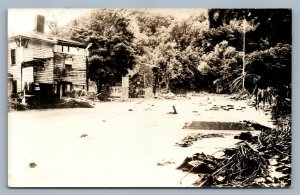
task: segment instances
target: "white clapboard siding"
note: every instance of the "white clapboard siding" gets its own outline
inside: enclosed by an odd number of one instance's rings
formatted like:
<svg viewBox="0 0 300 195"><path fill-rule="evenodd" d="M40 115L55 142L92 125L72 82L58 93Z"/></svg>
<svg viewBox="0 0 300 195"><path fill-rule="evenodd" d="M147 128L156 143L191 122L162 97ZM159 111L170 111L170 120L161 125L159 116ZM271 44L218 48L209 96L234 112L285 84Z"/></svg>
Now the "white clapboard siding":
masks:
<svg viewBox="0 0 300 195"><path fill-rule="evenodd" d="M27 48L23 48L24 53L23 58L24 56L23 61L25 62L32 61L34 57L33 52L33 47L34 47L32 43L31 44L29 41L28 46Z"/></svg>
<svg viewBox="0 0 300 195"><path fill-rule="evenodd" d="M82 85L86 84L86 57L83 55L77 55L73 56L73 72L72 70L71 74L74 74L73 79L72 77L73 84L79 84L77 85L84 84Z"/></svg>
<svg viewBox="0 0 300 195"><path fill-rule="evenodd" d="M28 48L26 48L27 53L28 52L32 52L32 54L27 54L28 56L32 55L34 59L35 58L50 58L54 57L53 52L53 44L51 43L39 41L36 41L30 40L28 44Z"/></svg>
<svg viewBox="0 0 300 195"><path fill-rule="evenodd" d="M17 91L20 92L21 90L21 64L23 61L23 48L21 47L17 47L15 41L10 41L8 47L8 73L12 74L13 76L13 80L17 80ZM13 66L13 64L11 64L11 49L15 49L16 51L15 56L16 54L16 62Z"/></svg>
<svg viewBox="0 0 300 195"><path fill-rule="evenodd" d="M86 67L86 57L84 56L79 56L75 55L74 57L73 55L73 67L76 69L84 69L85 71Z"/></svg>
<svg viewBox="0 0 300 195"><path fill-rule="evenodd" d="M31 82L33 81L39 83L47 83L52 84L56 83L57 79L54 73L54 67L65 68L65 57L61 54L66 52L59 52L59 49L62 50L62 46L54 45L54 44L38 40L29 40L27 48L21 47L17 47L15 41L10 41L8 49L8 73L12 74L15 81L17 79L18 91L21 91L21 66L22 62L29 62L38 58L46 60L44 64L44 68L34 72L35 69L33 67L23 68L23 82ZM86 59L85 55L86 53L84 48L69 47L64 47L64 50L72 57L70 62L72 62L72 69L64 80L72 82L75 85L86 85ZM11 65L10 49L16 49L16 61L15 65Z"/></svg>

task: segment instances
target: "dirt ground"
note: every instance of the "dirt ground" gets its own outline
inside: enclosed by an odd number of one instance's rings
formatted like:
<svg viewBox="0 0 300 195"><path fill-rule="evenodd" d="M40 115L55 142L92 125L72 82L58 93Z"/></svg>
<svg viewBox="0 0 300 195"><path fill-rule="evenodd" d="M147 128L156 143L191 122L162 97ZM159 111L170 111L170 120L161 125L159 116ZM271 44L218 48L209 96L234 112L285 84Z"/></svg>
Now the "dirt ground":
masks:
<svg viewBox="0 0 300 195"><path fill-rule="evenodd" d="M54 109L50 110L13 111L8 113L9 141L9 175L9 185L13 187L190 187L198 176L192 174L186 175L186 173L176 169L187 156L191 156L196 152L208 154L212 154L217 157L222 156L222 148L233 147L239 140L232 138L242 131L194 130L182 129L186 122L197 121L220 121L235 122L247 120L259 123L271 127L270 116L261 111L249 106L245 100L238 101L229 99L231 96L210 94L191 94L184 97L177 97L173 99L132 99L126 102L114 102L96 103L95 108ZM224 137L205 138L197 141L187 148L180 147L175 144L187 136L194 133L200 133L204 134L217 133L224 134ZM234 109L227 110L217 108L228 105L233 105ZM167 114L173 111L172 106L176 107L178 114ZM256 130L253 134L259 134Z"/></svg>

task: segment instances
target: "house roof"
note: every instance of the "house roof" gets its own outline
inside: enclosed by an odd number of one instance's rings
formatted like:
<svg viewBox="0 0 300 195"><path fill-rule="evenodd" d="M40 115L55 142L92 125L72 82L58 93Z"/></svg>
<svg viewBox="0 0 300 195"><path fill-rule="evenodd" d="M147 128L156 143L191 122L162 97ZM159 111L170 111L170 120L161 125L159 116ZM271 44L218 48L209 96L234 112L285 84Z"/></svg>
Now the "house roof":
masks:
<svg viewBox="0 0 300 195"><path fill-rule="evenodd" d="M39 40L52 43L55 44L59 44L59 43L70 46L82 47L86 47L86 44L79 42L64 38L54 35L53 35L46 33L42 33L34 31L26 33L24 33L16 35L11 36L10 39L21 37L23 37L31 39Z"/></svg>

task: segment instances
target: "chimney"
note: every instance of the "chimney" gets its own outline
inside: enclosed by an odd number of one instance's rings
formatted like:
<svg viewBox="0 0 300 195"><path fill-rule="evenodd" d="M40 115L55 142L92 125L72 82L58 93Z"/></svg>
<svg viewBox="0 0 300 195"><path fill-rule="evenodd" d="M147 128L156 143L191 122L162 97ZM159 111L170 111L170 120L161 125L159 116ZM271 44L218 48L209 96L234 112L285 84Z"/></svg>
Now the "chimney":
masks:
<svg viewBox="0 0 300 195"><path fill-rule="evenodd" d="M36 26L35 28L36 32L44 33L45 23L45 17L41 15L37 15L36 20Z"/></svg>

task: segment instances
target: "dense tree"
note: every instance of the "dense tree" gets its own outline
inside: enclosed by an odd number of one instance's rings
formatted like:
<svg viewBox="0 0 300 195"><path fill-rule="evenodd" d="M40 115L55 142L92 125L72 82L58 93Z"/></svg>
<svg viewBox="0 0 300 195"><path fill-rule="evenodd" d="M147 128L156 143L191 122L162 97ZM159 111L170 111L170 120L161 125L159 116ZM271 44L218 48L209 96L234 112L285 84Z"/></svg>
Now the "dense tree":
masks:
<svg viewBox="0 0 300 195"><path fill-rule="evenodd" d="M92 43L92 45L89 49L90 54L88 72L89 79L96 82L98 90L98 92L101 92L102 87L106 85L113 85L121 81L122 76L126 75L129 69L135 66L135 48L133 42L134 37L132 32L129 29L129 21L124 14L126 12L122 10L102 9L104 10L94 10L87 16L78 20L74 20L70 30L71 39L82 41L88 43Z"/></svg>
<svg viewBox="0 0 300 195"><path fill-rule="evenodd" d="M230 24L231 21L236 20L245 20L252 25L256 27L255 31L252 31L247 34L247 39L246 46L248 53L256 50L263 50L272 47L276 46L277 43L291 44L292 38L291 40L292 27L291 23L292 19L292 13L290 9L209 9L208 12L209 23L211 28L218 28L222 26Z"/></svg>
<svg viewBox="0 0 300 195"><path fill-rule="evenodd" d="M122 75L126 74L129 69L133 68L138 71L143 66L152 67L147 70L154 75L154 84L159 88L165 88L174 92L184 89L193 90L206 90L214 92L225 93L231 92L232 82L242 78L243 60L244 54L246 60L246 87L250 90L257 84L250 78L253 74L256 79L260 77L260 87L273 86L271 82L279 72L286 74L285 78L290 78L290 64L281 59L290 60L288 53L291 49L291 11L287 9L210 9L206 12L199 12L183 19L149 10L115 10L105 9L103 10L95 10L89 15L73 21L68 27L67 33L71 39L93 44L90 50L89 78L96 82L100 91L102 85L114 84L120 81ZM277 82L286 86L291 81L285 79ZM244 35L246 39L246 49L244 53L243 48Z"/></svg>

